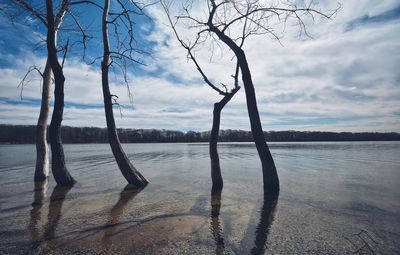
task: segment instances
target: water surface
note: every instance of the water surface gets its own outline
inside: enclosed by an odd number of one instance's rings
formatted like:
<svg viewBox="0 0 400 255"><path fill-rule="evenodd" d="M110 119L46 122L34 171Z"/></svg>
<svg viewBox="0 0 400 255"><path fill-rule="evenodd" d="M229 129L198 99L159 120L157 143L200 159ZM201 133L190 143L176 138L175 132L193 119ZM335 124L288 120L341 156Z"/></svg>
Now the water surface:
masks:
<svg viewBox="0 0 400 255"><path fill-rule="evenodd" d="M310 254L400 254L400 142L341 142L315 143L271 143L270 148L276 163L281 183L281 191L278 200L263 199L261 166L254 145L250 143L224 143L219 145L220 160L224 183L223 191L211 193L210 163L207 144L124 144L124 148L135 165L151 183L143 191L136 191L127 186L114 161L109 146L104 144L65 145L66 160L70 172L78 182L73 188L56 187L52 176L46 185L34 185L33 180L35 157L35 145L0 145L0 254L61 254L78 252L84 254Z"/></svg>

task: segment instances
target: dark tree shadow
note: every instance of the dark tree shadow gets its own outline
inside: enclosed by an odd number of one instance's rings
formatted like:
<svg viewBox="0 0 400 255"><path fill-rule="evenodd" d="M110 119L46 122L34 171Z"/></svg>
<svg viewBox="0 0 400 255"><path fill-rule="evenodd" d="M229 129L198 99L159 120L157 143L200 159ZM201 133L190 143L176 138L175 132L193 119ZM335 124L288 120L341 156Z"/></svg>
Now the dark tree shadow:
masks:
<svg viewBox="0 0 400 255"><path fill-rule="evenodd" d="M221 224L219 217L221 205L222 189L223 188L212 188L211 193L211 212L210 227L215 243L216 246L215 253L219 255L220 254L224 254L225 248L224 240L223 236L223 232Z"/></svg>
<svg viewBox="0 0 400 255"><path fill-rule="evenodd" d="M37 248L40 243L40 238L39 227L38 225L41 221L42 216L41 215L41 208L43 207L45 196L46 198L46 193L48 185L48 180L46 179L45 181L39 182L35 182L34 184L35 188L34 189L34 199L32 204L32 208L30 212L30 221L28 226L29 232L30 230L30 235L32 246L33 249Z"/></svg>
<svg viewBox="0 0 400 255"><path fill-rule="evenodd" d="M116 204L115 204L111 210L109 215L109 219L107 223L102 241L105 246L109 248L111 246L112 242L111 238L114 234L114 228L115 228L117 224L119 219L123 213L124 209L129 201L131 200L143 190L144 189L139 189L134 186L128 183L120 193L120 195L119 199Z"/></svg>
<svg viewBox="0 0 400 255"><path fill-rule="evenodd" d="M44 240L51 240L55 238L55 231L58 225L58 223L62 215L61 214L63 204L67 194L71 189L73 187L69 186L64 186L56 185L50 197L50 200L48 216L48 221L45 227L43 237Z"/></svg>
<svg viewBox="0 0 400 255"><path fill-rule="evenodd" d="M273 222L279 194L273 195L268 194L264 193L263 204L260 215L260 219L255 232L255 238L254 247L251 249L250 254L255 255L260 255L265 253L268 236L271 224Z"/></svg>

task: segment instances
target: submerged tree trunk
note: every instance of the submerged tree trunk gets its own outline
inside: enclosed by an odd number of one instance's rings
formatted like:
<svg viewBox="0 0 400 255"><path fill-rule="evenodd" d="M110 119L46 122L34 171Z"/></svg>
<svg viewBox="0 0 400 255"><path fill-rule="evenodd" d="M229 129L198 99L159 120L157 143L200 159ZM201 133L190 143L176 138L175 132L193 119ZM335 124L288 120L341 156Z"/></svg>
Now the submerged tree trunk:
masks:
<svg viewBox="0 0 400 255"><path fill-rule="evenodd" d="M148 182L132 164L129 160L122 148L117 132L113 113L113 109L112 96L110 92L109 85L109 79L110 53L108 33L108 23L107 18L109 10L110 0L105 0L102 19L102 25L103 41L104 51L103 60L101 64L102 72L102 84L104 103L108 134L109 143L117 163L123 175L128 182L138 188L146 186Z"/></svg>
<svg viewBox="0 0 400 255"><path fill-rule="evenodd" d="M37 124L36 131L36 149L37 155L36 160L36 164L34 177L34 181L38 182L46 180L49 174L49 159L47 139L47 128L49 108L50 94L51 79L52 73L49 60L47 60L45 68L43 74L42 95L40 112Z"/></svg>
<svg viewBox="0 0 400 255"><path fill-rule="evenodd" d="M211 174L213 189L222 189L223 185L223 181L220 168L219 157L217 147L219 133L220 125L220 118L221 112L225 105L227 104L240 88L241 87L237 87L232 90L229 94L225 95L223 99L219 102L214 104L213 115L213 122L210 136L209 147L209 151L211 162Z"/></svg>
<svg viewBox="0 0 400 255"><path fill-rule="evenodd" d="M257 105L255 92L250 70L248 64L244 51L230 38L214 26L210 26L210 31L214 32L219 38L222 41L234 52L237 58L241 71L243 84L245 89L247 107L250 121L253 138L262 164L263 176L264 191L270 193L279 193L279 180L274 162L266 142L260 119Z"/></svg>
<svg viewBox="0 0 400 255"><path fill-rule="evenodd" d="M62 68L58 60L57 55L56 43L55 36L56 36L55 31L53 8L52 0L46 0L47 18L48 25L47 38L47 45L49 62L54 75L55 84L54 95L54 105L52 117L49 130L52 156L52 171L57 184L67 186L71 186L76 182L69 173L66 167L64 154L61 137L61 123L63 118L64 102L64 87L65 79Z"/></svg>

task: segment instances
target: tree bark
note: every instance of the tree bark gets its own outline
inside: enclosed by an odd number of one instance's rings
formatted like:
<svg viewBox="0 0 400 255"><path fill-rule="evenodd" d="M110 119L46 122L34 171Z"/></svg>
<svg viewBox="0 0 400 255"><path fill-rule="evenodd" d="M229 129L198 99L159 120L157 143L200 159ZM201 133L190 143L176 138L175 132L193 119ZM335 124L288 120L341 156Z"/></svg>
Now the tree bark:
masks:
<svg viewBox="0 0 400 255"><path fill-rule="evenodd" d="M213 115L213 122L210 136L209 147L209 151L211 162L211 174L213 189L222 189L223 185L223 181L220 168L219 157L217 147L218 140L220 127L220 118L221 112L225 105L227 104L240 88L241 87L237 87L232 90L229 94L225 95L221 101L214 104Z"/></svg>
<svg viewBox="0 0 400 255"><path fill-rule="evenodd" d="M276 169L275 164L265 139L264 134L261 123L257 105L255 91L247 61L244 52L241 50L239 50L237 55L239 64L241 68L243 82L245 90L247 107L251 126L252 135L262 164L264 189L266 192L275 193L279 193L279 180Z"/></svg>
<svg viewBox="0 0 400 255"><path fill-rule="evenodd" d="M242 75L242 79L245 90L247 107L250 121L253 138L262 164L263 176L264 191L270 193L279 193L279 180L273 158L266 142L260 119L257 105L255 92L250 70L248 64L244 51L230 38L214 26L210 26L210 31L214 32L218 37L222 41L235 53L239 64Z"/></svg>
<svg viewBox="0 0 400 255"><path fill-rule="evenodd" d="M64 87L65 79L62 68L58 60L57 55L56 42L55 38L56 36L55 31L53 8L52 0L46 0L47 20L48 25L47 34L47 41L48 57L52 71L53 71L55 83L54 96L54 105L52 117L49 130L50 134L50 140L52 156L52 171L55 179L58 185L71 186L76 182L69 173L66 167L64 154L61 137L61 125L63 117L64 103Z"/></svg>
<svg viewBox="0 0 400 255"><path fill-rule="evenodd" d="M108 137L111 149L118 165L123 175L128 182L138 188L146 186L148 182L133 165L128 158L122 148L117 132L113 113L113 109L112 96L110 92L109 85L109 77L110 53L108 33L108 23L107 18L109 10L110 0L105 0L102 19L102 23L103 43L104 51L103 60L101 64L102 74L102 84L104 103L108 134Z"/></svg>
<svg viewBox="0 0 400 255"><path fill-rule="evenodd" d="M40 182L46 180L49 175L49 159L47 137L47 128L49 108L50 94L52 71L50 65L49 59L48 58L43 74L42 95L40 112L37 124L36 131L36 153L37 151L36 164L34 178L34 182Z"/></svg>
<svg viewBox="0 0 400 255"><path fill-rule="evenodd" d="M223 181L220 168L219 157L217 147L220 125L220 114L222 109L220 108L218 103L214 103L213 118L213 123L210 136L209 148L209 152L211 161L211 169L212 187L215 188L222 188L223 186Z"/></svg>

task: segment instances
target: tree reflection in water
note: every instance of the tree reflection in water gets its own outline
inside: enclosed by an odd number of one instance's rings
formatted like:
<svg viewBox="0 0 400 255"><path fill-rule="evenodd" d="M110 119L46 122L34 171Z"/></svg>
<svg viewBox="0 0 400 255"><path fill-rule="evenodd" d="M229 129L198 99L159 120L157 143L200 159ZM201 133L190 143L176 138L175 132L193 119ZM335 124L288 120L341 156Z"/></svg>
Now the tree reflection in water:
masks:
<svg viewBox="0 0 400 255"><path fill-rule="evenodd" d="M224 254L225 247L224 243L223 232L221 224L219 217L221 205L221 200L222 188L213 188L211 191L211 214L210 227L212 234L213 235L216 247L216 254Z"/></svg>
<svg viewBox="0 0 400 255"><path fill-rule="evenodd" d="M260 215L260 219L255 232L255 237L254 246L251 250L250 254L255 255L260 255L265 253L268 236L271 225L274 219L275 212L278 201L278 194L273 196L269 194L264 194L263 204Z"/></svg>
<svg viewBox="0 0 400 255"><path fill-rule="evenodd" d="M279 194L272 195L268 193L264 193L263 198L263 204L261 210L259 222L256 228L255 235L254 247L250 250L250 254L255 255L259 255L264 254L267 248L266 246L269 232L271 225L273 221L276 208L278 201ZM215 251L217 255L224 254L225 250L225 242L224 242L222 225L219 216L220 215L222 192L222 186L217 185L213 185L211 192L211 214L210 227L212 234L216 247ZM212 160L219 157L217 152L215 157L211 157L211 164L212 172L216 171L212 168L217 168L218 172L220 172L220 167L219 160Z"/></svg>
<svg viewBox="0 0 400 255"><path fill-rule="evenodd" d="M43 238L45 240L51 240L55 238L55 231L58 225L58 223L61 217L61 213L62 207L66 197L67 193L71 190L72 186L64 186L56 185L50 197L50 200L48 216L48 221L45 227Z"/></svg>
<svg viewBox="0 0 400 255"><path fill-rule="evenodd" d="M34 200L32 204L32 208L30 212L30 220L28 228L30 232L30 236L33 250L36 246L37 248L40 243L40 238L39 227L38 225L41 221L42 216L41 215L41 209L44 203L44 199L46 198L46 194L48 186L48 180L46 179L45 181L39 182L35 182L34 185L35 185L34 192Z"/></svg>
<svg viewBox="0 0 400 255"><path fill-rule="evenodd" d="M120 193L120 196L118 201L113 207L110 212L109 219L106 226L105 231L102 242L107 248L111 247L112 241L111 239L114 234L114 229L117 224L120 217L122 216L124 209L129 201L131 200L143 190L144 189L138 189L134 186L128 183Z"/></svg>
<svg viewBox="0 0 400 255"><path fill-rule="evenodd" d="M40 235L40 229L39 224L42 220L42 212L41 212L46 196L48 181L46 180L42 182L35 182L34 199L30 213L30 219L28 229L30 231L31 243L32 244L31 249L34 250L38 248L43 241L51 240L55 238L55 232L59 221L61 217L61 213L63 204L67 194L72 187L68 186L61 186L57 185L54 189L50 197L49 209L48 213L47 222L43 229L43 233L44 234Z"/></svg>

